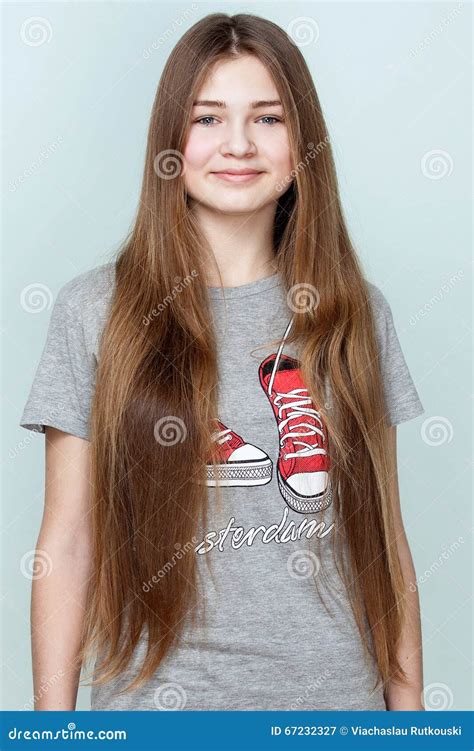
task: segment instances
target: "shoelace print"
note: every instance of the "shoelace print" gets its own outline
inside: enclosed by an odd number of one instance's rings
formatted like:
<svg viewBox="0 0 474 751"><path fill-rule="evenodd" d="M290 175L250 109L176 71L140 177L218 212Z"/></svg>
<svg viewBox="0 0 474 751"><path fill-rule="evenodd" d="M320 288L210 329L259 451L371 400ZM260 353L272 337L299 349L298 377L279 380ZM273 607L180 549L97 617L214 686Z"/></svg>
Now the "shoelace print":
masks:
<svg viewBox="0 0 474 751"><path fill-rule="evenodd" d="M279 428L280 434L290 421L306 415L314 415L322 424L320 412L313 408L304 407L305 404L311 404L311 399L306 388L299 388L283 393L277 392L274 398L274 402L278 407L278 414L281 421ZM292 437L297 437L314 436L318 434L324 439L324 435L322 430L316 426L306 422L302 422L295 425L292 425L290 431L283 435L280 441L280 445L283 449L285 439ZM283 458L286 459L301 456L310 456L326 452L322 449L314 446L304 441L296 440L293 442L304 447L294 452L283 454ZM294 429L300 427L305 427L309 428L309 432L301 433L295 432ZM294 410L284 418L282 417L284 410ZM284 399L293 399L292 403L280 403Z"/></svg>
<svg viewBox="0 0 474 751"><path fill-rule="evenodd" d="M212 436L212 440L217 443L221 445L225 442L231 440L231 429L226 429L222 431L216 431Z"/></svg>

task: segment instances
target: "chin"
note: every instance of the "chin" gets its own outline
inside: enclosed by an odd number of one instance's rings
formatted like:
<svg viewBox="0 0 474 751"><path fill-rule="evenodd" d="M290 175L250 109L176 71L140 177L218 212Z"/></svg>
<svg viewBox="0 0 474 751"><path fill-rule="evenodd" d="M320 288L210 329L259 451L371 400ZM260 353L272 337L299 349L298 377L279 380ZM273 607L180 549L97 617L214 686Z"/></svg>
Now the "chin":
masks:
<svg viewBox="0 0 474 751"><path fill-rule="evenodd" d="M227 203L222 202L218 203L210 202L207 205L215 211L227 214L234 214L236 215L245 213L246 214L256 211L262 207L254 201L246 201L238 202L234 200Z"/></svg>

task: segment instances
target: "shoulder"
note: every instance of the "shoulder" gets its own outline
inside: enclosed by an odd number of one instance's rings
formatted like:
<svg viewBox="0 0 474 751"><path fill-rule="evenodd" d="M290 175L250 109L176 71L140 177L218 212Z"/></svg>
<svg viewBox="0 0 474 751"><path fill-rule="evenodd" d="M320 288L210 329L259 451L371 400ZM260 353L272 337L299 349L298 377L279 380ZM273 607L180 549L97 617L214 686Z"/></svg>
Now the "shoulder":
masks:
<svg viewBox="0 0 474 751"><path fill-rule="evenodd" d="M115 260L83 272L71 279L61 286L57 294L55 305L55 315L59 316L64 313L70 326L81 329L88 349L95 351L110 308L111 301L115 286Z"/></svg>
<svg viewBox="0 0 474 751"><path fill-rule="evenodd" d="M366 280L367 288L373 317L375 332L378 344L383 356L387 353L388 349L393 345L394 338L396 337L394 320L390 304L386 296L376 284Z"/></svg>
<svg viewBox="0 0 474 751"><path fill-rule="evenodd" d="M389 303L386 297L377 285L370 281L366 280L366 286L369 294L369 298L374 315L380 318L384 318L388 315L391 315L391 311Z"/></svg>
<svg viewBox="0 0 474 751"><path fill-rule="evenodd" d="M74 277L62 285L58 293L57 298L61 303L66 304L73 309L80 309L84 311L88 308L95 307L104 300L110 301L115 285L115 262L109 262L84 272Z"/></svg>

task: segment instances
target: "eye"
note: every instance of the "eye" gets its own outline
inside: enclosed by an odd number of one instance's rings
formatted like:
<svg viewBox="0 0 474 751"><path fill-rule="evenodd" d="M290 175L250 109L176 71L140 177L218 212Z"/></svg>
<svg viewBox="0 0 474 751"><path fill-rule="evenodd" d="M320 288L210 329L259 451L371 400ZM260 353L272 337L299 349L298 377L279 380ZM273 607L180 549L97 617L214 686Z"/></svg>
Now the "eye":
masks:
<svg viewBox="0 0 474 751"><path fill-rule="evenodd" d="M194 121L194 123L199 123L204 125L207 127L211 124L209 123L205 123L202 121L209 120L215 120L215 117L213 116L204 116Z"/></svg>
<svg viewBox="0 0 474 751"><path fill-rule="evenodd" d="M275 122L267 124L272 125L279 122L283 122L282 121L281 119L274 116L263 116L263 117L259 119L265 120L272 120Z"/></svg>

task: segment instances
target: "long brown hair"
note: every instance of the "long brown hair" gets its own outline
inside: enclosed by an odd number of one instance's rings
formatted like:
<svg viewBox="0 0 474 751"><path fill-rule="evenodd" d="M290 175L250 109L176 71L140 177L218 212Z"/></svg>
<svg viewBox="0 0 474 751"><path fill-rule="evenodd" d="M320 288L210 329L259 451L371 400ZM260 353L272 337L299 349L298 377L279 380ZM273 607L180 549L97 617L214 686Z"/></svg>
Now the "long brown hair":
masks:
<svg viewBox="0 0 474 751"><path fill-rule="evenodd" d="M131 690L149 679L180 636L186 617L196 618L200 603L197 567L193 547L199 524L205 528L207 517L206 463L216 460L210 429L218 409L217 357L206 278L212 255L189 207L180 168L193 99L215 62L244 54L255 55L270 72L282 100L295 169L291 185L281 195L276 208L274 238L275 262L288 294L317 291L318 305L303 305L287 340L302 342L301 374L311 396L326 394L323 414L328 430L334 507L340 521L338 560L363 644L377 662L380 681L407 679L396 655L405 614L403 577L395 543L394 521L391 509L388 435L377 342L368 288L345 226L329 137L314 84L300 50L279 26L254 15L215 13L200 20L179 39L163 70L151 115L141 195L134 226L116 259L115 283L110 312L102 334L91 418L91 466L94 560L81 654L83 660L102 647L107 650L94 683L102 683L120 674L128 664L144 628L148 631L148 650L139 674L126 690Z"/></svg>

